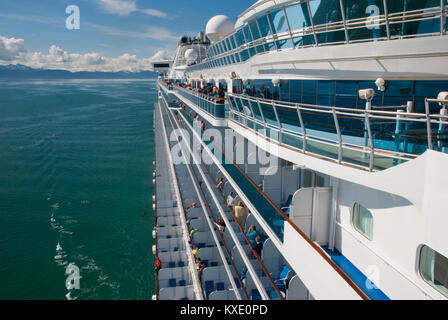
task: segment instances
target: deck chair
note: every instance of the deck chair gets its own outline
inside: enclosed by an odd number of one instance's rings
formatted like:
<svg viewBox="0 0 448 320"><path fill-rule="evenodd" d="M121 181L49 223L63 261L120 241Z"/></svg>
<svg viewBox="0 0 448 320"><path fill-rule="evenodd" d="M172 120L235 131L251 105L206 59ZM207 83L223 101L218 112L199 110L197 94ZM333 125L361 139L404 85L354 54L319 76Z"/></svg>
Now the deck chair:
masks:
<svg viewBox="0 0 448 320"><path fill-rule="evenodd" d="M283 206L282 206L281 210L289 217L293 195L289 195L287 200Z"/></svg>
<svg viewBox="0 0 448 320"><path fill-rule="evenodd" d="M287 265L284 265L283 268L280 273L278 278L274 280L274 282L277 286L279 290L286 291L288 285L291 278L293 272L292 271Z"/></svg>

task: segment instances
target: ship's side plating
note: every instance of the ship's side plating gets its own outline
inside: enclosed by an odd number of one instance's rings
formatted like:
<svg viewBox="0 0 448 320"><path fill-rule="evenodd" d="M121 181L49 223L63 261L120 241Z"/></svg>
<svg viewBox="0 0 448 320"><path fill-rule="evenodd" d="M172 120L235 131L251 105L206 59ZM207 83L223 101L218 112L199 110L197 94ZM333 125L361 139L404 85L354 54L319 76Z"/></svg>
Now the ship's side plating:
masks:
<svg viewBox="0 0 448 320"><path fill-rule="evenodd" d="M207 57L195 65L178 69L183 72L159 79L160 98L158 107L165 118L164 122L167 133L177 129L171 138L173 147L186 140L190 142L181 155L198 161L173 166L188 183L179 182L182 205L186 208L196 201L201 208L188 209L185 217L190 229L183 230L182 238L202 244L198 254L191 256L191 248L184 248L194 266L196 258L210 262L195 280L196 269L184 269L202 291L201 299L446 299L448 282L448 254L446 202L448 172L447 132L448 76L445 60L448 53L446 37L446 1L405 1L409 8L399 9L388 1L373 1L381 8L378 23L383 33L382 38L367 28L365 41L354 41L355 31L351 1L338 1L326 3L341 11L340 20L326 21L327 28L342 38L332 43L323 37L322 26L315 24L320 17L318 1L259 1L239 18L234 32L211 44ZM239 221L232 206L226 206L226 198L231 192L236 196L235 203L242 201L248 210L246 221ZM260 255L253 255L253 244L247 237L251 225L256 226L262 238L263 248ZM226 104L222 104L200 90L213 86L226 90ZM281 39L293 41L300 36L310 35L314 43L284 47ZM293 12L302 12L307 29L293 30ZM230 149L216 141L231 134ZM222 233L215 224L221 218L226 222L226 230ZM280 31L277 15L282 15L287 30ZM228 150L243 150L240 161ZM266 20L270 34L263 36L262 23ZM240 30L246 43L237 45ZM421 21L433 21L437 25L417 24ZM199 231L191 238L188 232L194 229ZM414 28L410 24L410 14L414 17ZM208 129L216 130L212 140ZM266 50L273 42L276 50ZM223 178L223 188L215 188ZM195 128L202 121L205 128ZM260 157L259 149L268 153ZM273 160L266 166L266 158ZM194 137L200 142L194 146Z"/></svg>

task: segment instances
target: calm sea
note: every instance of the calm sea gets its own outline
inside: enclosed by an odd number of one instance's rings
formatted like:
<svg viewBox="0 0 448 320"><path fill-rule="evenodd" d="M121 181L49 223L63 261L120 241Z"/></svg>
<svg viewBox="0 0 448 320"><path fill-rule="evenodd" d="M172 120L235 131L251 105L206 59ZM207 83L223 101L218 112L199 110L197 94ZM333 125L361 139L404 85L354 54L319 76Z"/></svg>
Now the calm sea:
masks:
<svg viewBox="0 0 448 320"><path fill-rule="evenodd" d="M131 81L91 80L85 81L48 81L0 82L0 299L150 299L155 290L153 267L154 263L151 251L153 218L151 212L153 144L153 105L157 98L155 81ZM72 263L78 268L81 276L79 290L66 288L66 268ZM143 210L149 213L143 218Z"/></svg>

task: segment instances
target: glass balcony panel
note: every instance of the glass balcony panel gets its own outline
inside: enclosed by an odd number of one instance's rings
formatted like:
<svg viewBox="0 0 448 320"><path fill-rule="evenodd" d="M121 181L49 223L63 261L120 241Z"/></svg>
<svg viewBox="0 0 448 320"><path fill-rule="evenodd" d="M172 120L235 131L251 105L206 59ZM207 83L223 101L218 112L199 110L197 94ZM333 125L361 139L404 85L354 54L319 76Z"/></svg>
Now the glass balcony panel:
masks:
<svg viewBox="0 0 448 320"><path fill-rule="evenodd" d="M317 42L320 44L332 43L339 42L344 42L346 41L345 36L345 31L332 31L334 32L330 32L320 33L316 35L317 37Z"/></svg>
<svg viewBox="0 0 448 320"><path fill-rule="evenodd" d="M255 118L260 121L263 121L262 115L261 115L259 107L257 102L251 101L249 101L250 104L254 113Z"/></svg>
<svg viewBox="0 0 448 320"><path fill-rule="evenodd" d="M251 57L256 55L257 52L256 51L255 47L250 47L249 49L249 53Z"/></svg>
<svg viewBox="0 0 448 320"><path fill-rule="evenodd" d="M373 39L386 38L387 36L387 31L386 26L382 25L383 26L378 26L378 28L371 28L373 29L365 28L359 28L349 29L348 32L348 36L350 41L354 41L363 40Z"/></svg>
<svg viewBox="0 0 448 320"><path fill-rule="evenodd" d="M277 41L277 47L280 49L285 49L292 48L293 46L292 40L288 38L288 39L281 40Z"/></svg>
<svg viewBox="0 0 448 320"><path fill-rule="evenodd" d="M286 107L276 106L277 113L281 124L282 128L293 131L294 132L298 132L303 133L302 129L300 125L300 120L298 116L298 113L296 108L288 108Z"/></svg>
<svg viewBox="0 0 448 320"><path fill-rule="evenodd" d="M265 51L272 51L277 49L277 48L274 42L268 42L270 43L266 43L265 46Z"/></svg>
<svg viewBox="0 0 448 320"><path fill-rule="evenodd" d="M427 145L428 141L427 136L427 127L426 122L422 122L408 121L404 119L399 120L395 118L389 119L371 119L371 129L375 148L397 152L417 154L423 154L427 149ZM437 126L434 126L434 133L437 133Z"/></svg>
<svg viewBox="0 0 448 320"><path fill-rule="evenodd" d="M305 36L301 36L293 38L294 42L294 46L297 47L313 45L315 44L315 40L313 35L303 35Z"/></svg>
<svg viewBox="0 0 448 320"><path fill-rule="evenodd" d="M271 125L279 127L278 126L278 124L273 107L272 106L272 105L266 103L260 102L260 107L263 113L264 118L267 123Z"/></svg>
<svg viewBox="0 0 448 320"><path fill-rule="evenodd" d="M338 159L339 146L337 144L333 143L325 143L324 141L320 141L315 139L309 138L307 141L306 151L312 153L336 160Z"/></svg>
<svg viewBox="0 0 448 320"><path fill-rule="evenodd" d="M246 48L246 50L243 50L240 52L242 61L244 62L248 60L249 58L249 52Z"/></svg>
<svg viewBox="0 0 448 320"><path fill-rule="evenodd" d="M429 20L424 20L408 22L398 23L390 23L390 32L391 36L404 36L424 34L440 33L441 27L440 23L440 19L427 19Z"/></svg>
<svg viewBox="0 0 448 320"><path fill-rule="evenodd" d="M256 47L257 53L261 53L265 52L265 47L262 45L260 45Z"/></svg>
<svg viewBox="0 0 448 320"><path fill-rule="evenodd" d="M286 144L292 147L299 148L297 149L303 150L303 138L298 135L289 133L284 131L283 130L282 137L282 143Z"/></svg>
<svg viewBox="0 0 448 320"><path fill-rule="evenodd" d="M238 53L235 53L233 56L233 57L235 61L235 63L240 63L241 61Z"/></svg>

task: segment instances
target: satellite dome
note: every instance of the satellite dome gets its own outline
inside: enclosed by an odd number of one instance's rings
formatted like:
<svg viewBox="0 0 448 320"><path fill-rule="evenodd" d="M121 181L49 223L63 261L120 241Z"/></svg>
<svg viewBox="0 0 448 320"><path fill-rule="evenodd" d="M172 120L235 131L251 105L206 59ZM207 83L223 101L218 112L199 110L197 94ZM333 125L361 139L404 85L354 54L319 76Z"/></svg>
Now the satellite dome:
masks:
<svg viewBox="0 0 448 320"><path fill-rule="evenodd" d="M184 56L188 63L196 62L198 58L198 52L194 49L189 49L185 51L185 55Z"/></svg>
<svg viewBox="0 0 448 320"><path fill-rule="evenodd" d="M206 34L209 39L213 42L217 42L221 40L234 31L235 27L233 21L229 17L222 15L217 15L209 20L206 27Z"/></svg>

